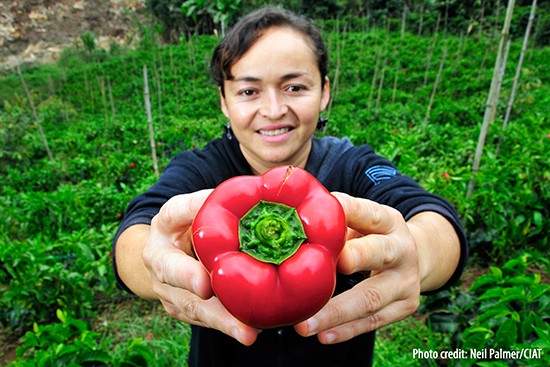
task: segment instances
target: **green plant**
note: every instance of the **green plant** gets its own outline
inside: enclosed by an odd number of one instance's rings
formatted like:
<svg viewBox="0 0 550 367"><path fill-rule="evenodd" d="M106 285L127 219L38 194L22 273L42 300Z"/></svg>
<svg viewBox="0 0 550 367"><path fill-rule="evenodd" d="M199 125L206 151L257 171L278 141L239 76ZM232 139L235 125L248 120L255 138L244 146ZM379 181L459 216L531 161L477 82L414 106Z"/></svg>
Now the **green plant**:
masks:
<svg viewBox="0 0 550 367"><path fill-rule="evenodd" d="M526 254L517 258L507 261L501 268L494 266L490 267L491 273L480 276L470 287L470 292L477 296L473 324L464 330L461 337L461 348L466 349L489 349L520 350L524 348L542 348L541 358L510 361L516 363L524 363L533 366L547 366L550 362L550 284L541 282L541 273L527 273L528 267L532 260L530 255Z"/></svg>
<svg viewBox="0 0 550 367"><path fill-rule="evenodd" d="M181 5L181 10L186 17L193 19L194 23L199 23L200 19L206 16L210 17L213 22L220 25L222 35L225 35L225 30L227 26L227 21L236 13L240 6L242 0L218 0L214 1L196 0L186 0Z"/></svg>
<svg viewBox="0 0 550 367"><path fill-rule="evenodd" d="M55 240L39 235L25 241L4 243L0 248L0 262L4 265L0 270L0 283L4 287L0 305L0 324L4 327L13 330L24 330L36 323L47 323L56 319L51 310L61 307L70 317L83 318L92 317L96 294L111 294L114 287L114 280L110 271L109 256L109 244L113 231L113 225L99 230L89 229L62 235L59 239Z"/></svg>
<svg viewBox="0 0 550 367"><path fill-rule="evenodd" d="M80 38L86 51L91 54L96 48L97 46L96 38L94 33L89 31L81 33Z"/></svg>
<svg viewBox="0 0 550 367"><path fill-rule="evenodd" d="M11 363L8 367L49 367L82 366L114 366L118 367L141 366L154 366L154 357L150 349L145 346L142 339L132 339L123 344L122 352L119 347L116 353L111 353L101 343L102 335L91 330L85 322L71 317L65 312L59 309L55 312L59 322L47 325L40 325L34 323L32 331L27 332L22 339L22 345L17 348L17 359Z"/></svg>
<svg viewBox="0 0 550 367"><path fill-rule="evenodd" d="M550 284L543 282L541 274L529 271L535 260L544 261L539 266L548 266L548 260L543 258L535 259L528 253L508 261L501 267L491 266L489 273L479 276L467 291L456 290L431 297L422 305L420 311L428 315L428 319L434 330L452 335L452 347L467 351L467 358L459 360L461 366L483 365L482 360L491 359L503 359L511 365L547 366L550 361ZM507 359L488 355L490 351L520 351L530 349L523 359ZM470 354L470 350L479 350L481 354Z"/></svg>
<svg viewBox="0 0 550 367"><path fill-rule="evenodd" d="M41 326L34 322L32 331L27 332L22 339L23 344L17 349L17 359L9 365L13 367L40 366L73 366L84 365L107 366L110 358L107 352L97 349L97 343L101 335L90 330L85 322L69 317L66 312L58 309L56 313L59 323Z"/></svg>
<svg viewBox="0 0 550 367"><path fill-rule="evenodd" d="M389 325L377 331L375 350L375 354L373 362L374 367L393 367L397 366L420 367L430 366L435 367L439 366L438 361L430 359L413 358L413 351L417 349L437 351L449 349L450 342L448 333L435 331L420 320L410 317L400 322Z"/></svg>

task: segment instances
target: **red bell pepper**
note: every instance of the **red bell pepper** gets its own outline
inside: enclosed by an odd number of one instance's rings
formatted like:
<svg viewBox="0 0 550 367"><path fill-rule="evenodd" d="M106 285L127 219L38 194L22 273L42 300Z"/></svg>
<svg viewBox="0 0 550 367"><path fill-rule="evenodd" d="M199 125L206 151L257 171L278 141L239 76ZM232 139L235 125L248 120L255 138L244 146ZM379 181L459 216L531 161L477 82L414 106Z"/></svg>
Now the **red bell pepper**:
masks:
<svg viewBox="0 0 550 367"><path fill-rule="evenodd" d="M313 315L326 304L334 292L336 280L336 265L339 254L345 242L347 227L345 216L340 203L324 186L305 170L291 166L282 166L273 169L260 176L238 176L223 182L209 196L195 217L192 227L192 236L195 253L210 275L213 291L229 312L246 324L261 329L295 324Z"/></svg>

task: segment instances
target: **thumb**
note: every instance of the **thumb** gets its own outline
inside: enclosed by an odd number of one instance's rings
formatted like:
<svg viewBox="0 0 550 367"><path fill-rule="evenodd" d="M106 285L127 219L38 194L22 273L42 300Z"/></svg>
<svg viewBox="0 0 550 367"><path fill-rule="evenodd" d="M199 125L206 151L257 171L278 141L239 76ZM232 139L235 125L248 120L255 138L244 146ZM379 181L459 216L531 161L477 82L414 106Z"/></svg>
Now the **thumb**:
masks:
<svg viewBox="0 0 550 367"><path fill-rule="evenodd" d="M193 193L177 195L171 198L163 205L158 213L153 220L158 230L166 235L177 234L179 235L190 227L198 211L212 191L212 189L198 191Z"/></svg>

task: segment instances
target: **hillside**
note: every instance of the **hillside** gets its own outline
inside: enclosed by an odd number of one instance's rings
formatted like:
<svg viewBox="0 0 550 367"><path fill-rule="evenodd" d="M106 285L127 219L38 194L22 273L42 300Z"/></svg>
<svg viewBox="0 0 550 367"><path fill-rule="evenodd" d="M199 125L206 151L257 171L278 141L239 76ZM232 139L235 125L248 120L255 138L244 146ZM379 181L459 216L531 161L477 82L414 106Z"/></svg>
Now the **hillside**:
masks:
<svg viewBox="0 0 550 367"><path fill-rule="evenodd" d="M100 44L107 45L113 42L123 42L128 37L132 37L135 20L142 17L145 4L145 0L118 0L96 1L70 0L3 0L0 4L0 69L10 68L20 63L45 62L54 61L63 48L79 41L80 34L84 32L93 32Z"/></svg>

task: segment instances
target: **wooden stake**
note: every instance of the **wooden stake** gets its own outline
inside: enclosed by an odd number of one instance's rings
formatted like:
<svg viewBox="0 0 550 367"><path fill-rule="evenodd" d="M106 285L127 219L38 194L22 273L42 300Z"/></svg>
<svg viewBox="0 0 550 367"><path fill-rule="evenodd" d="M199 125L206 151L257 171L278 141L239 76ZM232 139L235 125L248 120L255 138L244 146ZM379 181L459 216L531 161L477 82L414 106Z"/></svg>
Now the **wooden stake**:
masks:
<svg viewBox="0 0 550 367"><path fill-rule="evenodd" d="M332 84L332 90L333 90L332 94L327 111L327 118L330 118L333 102L337 97L338 93L339 81L340 70L342 49L344 48L345 42L346 28L346 24L344 27L343 32L340 32L340 28L338 18L337 21L337 31L336 54L336 64L334 80Z"/></svg>
<svg viewBox="0 0 550 367"><path fill-rule="evenodd" d="M374 114L378 114L382 91L384 82L386 66L387 64L387 57L385 56L384 58L381 75L379 82L378 92L375 107Z"/></svg>
<svg viewBox="0 0 550 367"><path fill-rule="evenodd" d="M422 2L420 10L420 17L418 31L418 35L419 37L422 33L423 28L424 10L425 4L426 3Z"/></svg>
<svg viewBox="0 0 550 367"><path fill-rule="evenodd" d="M111 84L110 79L110 78L107 74L107 84L109 99L111 107L112 117L113 115L113 120L116 120L116 111L114 101Z"/></svg>
<svg viewBox="0 0 550 367"><path fill-rule="evenodd" d="M438 38L439 28L441 15L439 12L438 14L435 31L434 32L432 43L429 51L428 52L428 57L426 63L426 67L423 85L424 88L425 86L426 88L429 75L430 67L431 63L431 59L433 55L437 42Z"/></svg>
<svg viewBox="0 0 550 367"><path fill-rule="evenodd" d="M483 29L485 21L485 0L481 0L480 18L478 35L479 41L481 41L483 37Z"/></svg>
<svg viewBox="0 0 550 367"><path fill-rule="evenodd" d="M66 76L65 69L62 69L61 74L62 81L61 90L61 97L64 103L63 104L63 115L64 121L68 121L69 113L68 115L67 105L65 102L65 93L64 89L67 81Z"/></svg>
<svg viewBox="0 0 550 367"><path fill-rule="evenodd" d="M515 75L513 80L513 84L509 100L507 106L505 117L503 121L502 131L497 146L495 156L498 156L500 149L504 136L504 132L507 128L508 123L510 118L511 112L515 98L518 83L521 73L523 63L529 40L530 33L535 16L536 8L537 4L537 0L533 0L529 18L524 37L521 51Z"/></svg>
<svg viewBox="0 0 550 367"><path fill-rule="evenodd" d="M178 85L179 78L179 74L177 68L176 69L174 65L173 54L173 47L169 47L170 65L170 69L174 86L175 96L176 102L176 106L179 106L179 83Z"/></svg>
<svg viewBox="0 0 550 367"><path fill-rule="evenodd" d="M102 98L102 102L104 115L105 122L108 126L109 121L108 116L108 109L107 105L106 92L105 81L103 77L99 79L99 76L96 76L98 84L99 84Z"/></svg>
<svg viewBox="0 0 550 367"><path fill-rule="evenodd" d="M149 130L150 140L150 145L154 171L157 178L159 175L158 163L156 151L156 146L154 134L153 122L151 110L151 104L150 99L148 79L147 71L147 67L145 64L143 67L144 89L144 94L146 110L147 117Z"/></svg>
<svg viewBox="0 0 550 367"><path fill-rule="evenodd" d="M376 87L376 83L378 76L378 71L380 63L382 51L382 46L379 46L379 50L378 50L376 62L372 80L371 84L371 88L369 96L368 105L368 110L370 110L374 93L374 91Z"/></svg>
<svg viewBox="0 0 550 367"><path fill-rule="evenodd" d="M498 86L499 75L501 70L501 66L503 61L504 51L505 44L508 38L510 25L515 3L515 0L509 0L507 8L505 21L502 29L500 42L495 64L491 86L487 99L485 111L474 159L472 167L472 177L469 184L466 196L468 199L473 192L475 184L475 177L479 170L482 155L489 126L493 121L491 119L494 115L494 111L498 102L499 93Z"/></svg>
<svg viewBox="0 0 550 367"><path fill-rule="evenodd" d="M509 52L511 45L511 41L509 38L506 43L506 45L504 55L502 60L498 77L497 87L496 87L499 94L500 96L500 92L502 85L506 68ZM497 95L497 100L492 111L491 122L493 122L496 116L498 104L498 97Z"/></svg>
<svg viewBox="0 0 550 367"><path fill-rule="evenodd" d="M45 148L49 160L53 162L53 157L49 147L48 142L41 124L37 114L36 109L32 100L32 97L27 86L23 75L20 69L19 65L17 65L17 72L24 89L26 95L37 127Z"/></svg>
<svg viewBox="0 0 550 367"><path fill-rule="evenodd" d="M404 4L403 12L402 13L401 32L401 39L403 39L405 34L406 24L406 20L408 9L408 8L407 4Z"/></svg>
<svg viewBox="0 0 550 367"><path fill-rule="evenodd" d="M158 113L158 117L160 124L161 128L163 125L163 108L162 91L163 89L159 70L162 70L157 67L157 63L155 61L154 63L154 69L153 69L157 90L157 97Z"/></svg>
<svg viewBox="0 0 550 367"><path fill-rule="evenodd" d="M456 60L454 68L454 73L455 75L458 71L461 59L462 53L463 44L464 40L464 32L461 32L459 40L459 44L458 46Z"/></svg>
<svg viewBox="0 0 550 367"><path fill-rule="evenodd" d="M55 96L55 90L53 78L52 79L51 73L48 73L48 85L50 94Z"/></svg>
<svg viewBox="0 0 550 367"><path fill-rule="evenodd" d="M444 66L446 59L448 50L446 45L444 48L443 54L439 67L435 82L434 83L430 99L424 120L422 129L425 130L427 126L430 117L432 105L435 98L436 93L441 77Z"/></svg>
<svg viewBox="0 0 550 367"><path fill-rule="evenodd" d="M445 39L447 38L448 24L448 17L449 1L447 0L445 0L445 10L444 23L443 38Z"/></svg>
<svg viewBox="0 0 550 367"><path fill-rule="evenodd" d="M393 52L395 63L395 68L394 79L392 97L392 104L395 103L397 88L399 75L401 71L401 64L398 56L397 49L398 48L394 47L394 52Z"/></svg>

